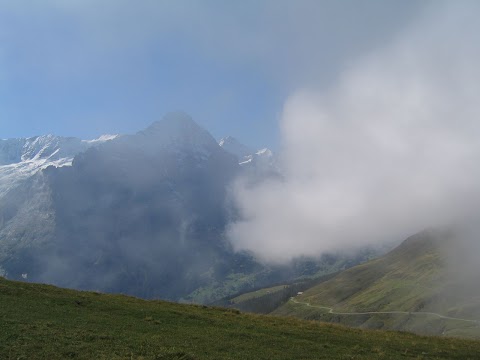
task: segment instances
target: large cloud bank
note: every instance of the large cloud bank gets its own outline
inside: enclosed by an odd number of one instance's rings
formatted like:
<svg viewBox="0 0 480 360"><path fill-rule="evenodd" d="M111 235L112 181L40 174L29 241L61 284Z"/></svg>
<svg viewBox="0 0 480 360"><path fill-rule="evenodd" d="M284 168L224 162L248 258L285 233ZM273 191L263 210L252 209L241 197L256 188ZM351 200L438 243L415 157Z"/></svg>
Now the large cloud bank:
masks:
<svg viewBox="0 0 480 360"><path fill-rule="evenodd" d="M292 94L285 105L281 121L283 145L281 160L285 175L282 180L272 179L253 185L239 180L235 185L233 194L242 218L229 228L230 239L237 249L249 249L270 261L283 261L295 256L315 254L401 238L431 226L447 225L472 218L480 207L480 25L477 18L480 8L477 2L461 2L439 3L415 23L392 40L391 44L356 60L329 91L300 90Z"/></svg>

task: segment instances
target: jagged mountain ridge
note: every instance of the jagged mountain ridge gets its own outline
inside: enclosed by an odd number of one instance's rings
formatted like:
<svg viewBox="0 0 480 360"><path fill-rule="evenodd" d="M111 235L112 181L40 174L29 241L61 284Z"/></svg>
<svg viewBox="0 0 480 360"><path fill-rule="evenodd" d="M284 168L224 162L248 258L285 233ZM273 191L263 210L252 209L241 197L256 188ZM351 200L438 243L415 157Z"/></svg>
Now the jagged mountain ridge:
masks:
<svg viewBox="0 0 480 360"><path fill-rule="evenodd" d="M238 160L240 165L245 165L257 163L263 163L263 165L269 164L272 165L276 161L274 153L268 148L263 148L259 150L254 150L238 141L237 139L231 136L228 136L221 139L218 144L226 151L236 156Z"/></svg>
<svg viewBox="0 0 480 360"><path fill-rule="evenodd" d="M264 148L256 151L241 143L235 138L231 136L227 136L219 141L219 146L236 157L240 166L245 179L250 183L261 182L270 178L282 178L282 173L281 166L276 154L274 154L269 148Z"/></svg>
<svg viewBox="0 0 480 360"><path fill-rule="evenodd" d="M219 146L223 148L226 151L236 156L240 162L244 161L244 158L255 153L254 150L239 142L237 139L232 136L228 136L223 138L219 141Z"/></svg>
<svg viewBox="0 0 480 360"><path fill-rule="evenodd" d="M91 140L83 140L73 137L65 137L50 135L44 135L27 138L9 139L0 139L0 198L8 192L13 189L24 180L29 178L39 171L49 166L61 167L64 166L70 166L74 157L78 154L93 146L115 138L117 135L104 135L97 139Z"/></svg>
<svg viewBox="0 0 480 360"><path fill-rule="evenodd" d="M92 145L113 139L117 135L102 135L100 138L92 140L83 140L73 137L62 137L49 134L49 135L36 136L28 138L0 139L0 166L9 165L25 161L29 161L45 159L52 161L63 159L72 159L77 154L87 149Z"/></svg>

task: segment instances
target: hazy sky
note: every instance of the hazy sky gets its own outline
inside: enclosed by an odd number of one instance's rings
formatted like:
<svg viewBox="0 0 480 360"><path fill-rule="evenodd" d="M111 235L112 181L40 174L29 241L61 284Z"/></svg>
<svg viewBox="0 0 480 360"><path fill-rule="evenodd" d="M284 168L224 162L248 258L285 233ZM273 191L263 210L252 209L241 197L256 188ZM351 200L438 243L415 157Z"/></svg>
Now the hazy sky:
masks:
<svg viewBox="0 0 480 360"><path fill-rule="evenodd" d="M184 110L216 137L233 135L248 145L278 147L280 134L279 125L285 101L292 93L303 88L327 89L363 55L392 42L398 33L423 13L430 2L377 0L364 1L278 0L227 1L93 0L0 0L0 138L29 136L47 133L91 138L104 133L130 133L140 130L170 110Z"/></svg>

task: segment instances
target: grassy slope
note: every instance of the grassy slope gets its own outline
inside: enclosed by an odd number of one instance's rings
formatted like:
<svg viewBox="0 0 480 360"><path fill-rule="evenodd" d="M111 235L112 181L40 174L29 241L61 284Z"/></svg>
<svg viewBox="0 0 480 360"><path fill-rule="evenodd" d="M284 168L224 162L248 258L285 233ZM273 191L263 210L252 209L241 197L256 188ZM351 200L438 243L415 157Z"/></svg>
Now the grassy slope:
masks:
<svg viewBox="0 0 480 360"><path fill-rule="evenodd" d="M443 234L431 231L426 231L408 239L398 247L383 257L344 271L332 279L305 291L303 295L298 297L296 301L331 307L337 312L392 311L433 312L455 317L477 319L479 315L480 301L476 302L474 297L467 299L455 295L452 282L447 279L445 258L439 249L444 243ZM281 315L291 315L304 318L338 322L349 325L378 328L400 329L422 333L476 336L480 334L480 328L470 323L439 319L431 316L414 316L404 315L336 316L325 314L325 310L311 308L290 302L274 312Z"/></svg>
<svg viewBox="0 0 480 360"><path fill-rule="evenodd" d="M241 302L255 298L261 297L267 294L274 293L283 289L287 286L285 285L280 285L278 286L271 287L267 288L264 288L254 291L242 294L232 299L232 303L241 303Z"/></svg>
<svg viewBox="0 0 480 360"><path fill-rule="evenodd" d="M334 305L337 311L384 311L395 310L416 311L427 305L433 305L427 300L446 282L443 275L444 261L434 244L435 240L427 234L422 234L417 237L413 237L407 240L394 250L383 257L358 266L343 272L333 279L305 292L303 299L313 303Z"/></svg>
<svg viewBox="0 0 480 360"><path fill-rule="evenodd" d="M241 314L231 310L144 300L118 295L110 295L61 289L50 286L8 281L0 278L0 359L62 359L67 358L90 359L295 359L401 359L409 358L422 359L477 359L480 355L480 342L464 340L423 337L405 333L367 331L292 319Z"/></svg>

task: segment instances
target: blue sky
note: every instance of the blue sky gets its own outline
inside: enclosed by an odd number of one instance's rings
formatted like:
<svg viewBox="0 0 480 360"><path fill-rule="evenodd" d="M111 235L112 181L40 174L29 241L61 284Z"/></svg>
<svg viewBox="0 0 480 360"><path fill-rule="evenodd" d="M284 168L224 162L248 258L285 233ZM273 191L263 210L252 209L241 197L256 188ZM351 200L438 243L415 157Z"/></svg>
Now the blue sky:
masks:
<svg viewBox="0 0 480 360"><path fill-rule="evenodd" d="M428 2L378 0L364 1L277 0L265 1L206 1L46 0L0 0L0 138L22 137L48 133L92 139L104 133L132 133L144 128L170 111L183 109L217 138L231 134L248 145L279 147L279 121L285 101L292 92L305 87L326 91L355 59L384 46L424 10Z"/></svg>

